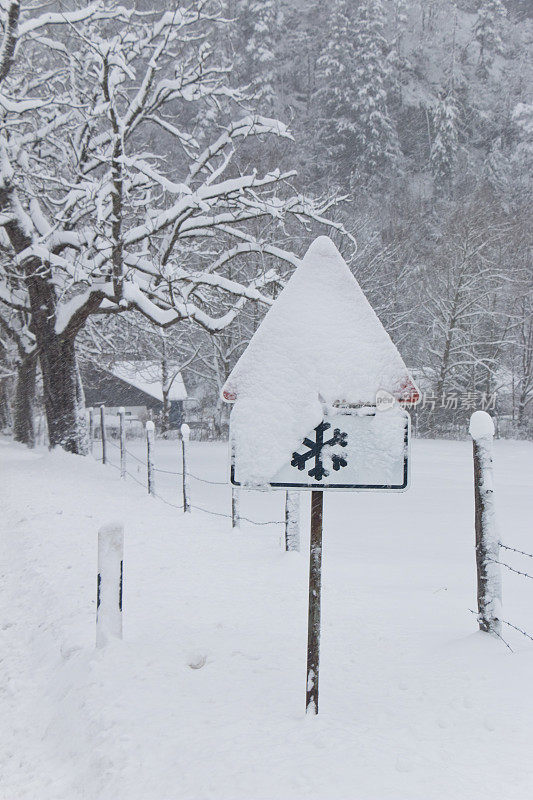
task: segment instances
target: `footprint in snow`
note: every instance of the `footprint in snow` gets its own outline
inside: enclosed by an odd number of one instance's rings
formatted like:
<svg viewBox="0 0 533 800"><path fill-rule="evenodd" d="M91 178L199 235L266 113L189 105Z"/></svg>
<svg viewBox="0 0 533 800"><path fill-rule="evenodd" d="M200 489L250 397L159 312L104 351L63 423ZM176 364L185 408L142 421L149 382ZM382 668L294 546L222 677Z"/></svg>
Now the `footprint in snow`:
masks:
<svg viewBox="0 0 533 800"><path fill-rule="evenodd" d="M197 670L202 668L206 664L207 660L207 656L203 655L200 655L195 657L188 662L188 666L192 669Z"/></svg>

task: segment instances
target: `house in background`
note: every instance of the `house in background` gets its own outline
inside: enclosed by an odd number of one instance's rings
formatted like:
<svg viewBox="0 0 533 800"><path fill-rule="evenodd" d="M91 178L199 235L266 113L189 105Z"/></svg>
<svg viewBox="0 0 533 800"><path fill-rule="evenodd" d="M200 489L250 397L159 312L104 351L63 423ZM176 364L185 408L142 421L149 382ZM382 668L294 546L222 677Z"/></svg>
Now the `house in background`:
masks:
<svg viewBox="0 0 533 800"><path fill-rule="evenodd" d="M111 362L107 365L99 365L88 361L81 364L80 369L87 407L105 405L110 415L116 415L119 407L124 407L127 419L143 421L150 418L162 418L164 409L164 399L161 361L154 360L137 360L133 360ZM167 369L168 375L166 391L166 398L168 410L168 428L177 429L184 421L184 402L188 396L178 365L168 364Z"/></svg>

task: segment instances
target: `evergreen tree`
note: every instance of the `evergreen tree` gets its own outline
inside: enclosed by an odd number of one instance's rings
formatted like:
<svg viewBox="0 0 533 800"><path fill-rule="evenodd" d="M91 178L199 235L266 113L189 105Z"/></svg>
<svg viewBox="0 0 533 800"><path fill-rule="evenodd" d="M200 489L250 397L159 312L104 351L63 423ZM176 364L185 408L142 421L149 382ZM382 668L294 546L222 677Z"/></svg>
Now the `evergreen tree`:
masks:
<svg viewBox="0 0 533 800"><path fill-rule="evenodd" d="M383 34L383 12L380 0L362 0L357 5L349 0L336 0L331 18L331 24L325 47L319 59L321 82L319 93L324 117L327 121L325 135L338 155L340 169L349 171L353 183L365 179L382 177L400 153L397 135L387 107L387 89L390 82L390 65L387 58L388 46Z"/></svg>
<svg viewBox="0 0 533 800"><path fill-rule="evenodd" d="M399 57L402 58L402 43L406 30L408 18L407 14L408 8L407 0L395 0L393 7L393 18L394 44Z"/></svg>
<svg viewBox="0 0 533 800"><path fill-rule="evenodd" d="M345 0L335 0L325 46L318 60L317 80L319 85L317 96L320 109L320 123L323 123L323 140L332 156L345 166L356 147L358 103L357 87L354 78L353 22L350 16L349 5Z"/></svg>
<svg viewBox="0 0 533 800"><path fill-rule="evenodd" d="M500 0L481 0L477 14L477 18L474 27L474 34L479 46L479 60L478 69L481 76L486 77L495 55L502 53L502 45L501 32L502 22L506 14L505 8Z"/></svg>
<svg viewBox="0 0 533 800"><path fill-rule="evenodd" d="M276 47L280 32L281 16L278 6L278 0L242 0L238 12L238 35L236 53L236 64L242 82L250 85L253 91L256 105L260 111L269 112L274 108L277 95L276 86Z"/></svg>
<svg viewBox="0 0 533 800"><path fill-rule="evenodd" d="M389 106L394 116L402 104L402 87L404 82L408 82L411 67L406 53L405 40L408 22L408 5L407 0L394 0L389 12L388 26L390 45L390 51L388 55L388 61L390 70L389 83Z"/></svg>
<svg viewBox="0 0 533 800"><path fill-rule="evenodd" d="M430 155L430 161L431 169L436 186L441 190L449 185L453 175L458 146L458 132L457 128L458 112L453 90L442 92L433 113L434 135Z"/></svg>

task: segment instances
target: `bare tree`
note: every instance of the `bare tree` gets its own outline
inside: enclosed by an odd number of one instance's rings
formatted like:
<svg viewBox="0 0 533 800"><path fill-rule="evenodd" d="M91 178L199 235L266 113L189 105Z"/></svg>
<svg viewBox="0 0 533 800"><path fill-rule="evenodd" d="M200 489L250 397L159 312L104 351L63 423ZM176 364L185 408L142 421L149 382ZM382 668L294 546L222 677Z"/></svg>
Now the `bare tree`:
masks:
<svg viewBox="0 0 533 800"><path fill-rule="evenodd" d="M446 230L434 251L434 261L430 263L425 273L423 301L424 313L422 322L430 332L429 341L426 347L428 377L439 399L447 390L472 390L480 385L485 391L489 388L499 364L498 355L505 342L507 327L498 294L507 279L501 260L500 248L503 226L488 218L488 210L477 202L452 217Z"/></svg>
<svg viewBox="0 0 533 800"><path fill-rule="evenodd" d="M528 408L533 401L533 298L531 289L526 289L523 295L516 298L511 312L513 322L511 344L511 364L513 383L513 410L519 426L523 428L526 424Z"/></svg>

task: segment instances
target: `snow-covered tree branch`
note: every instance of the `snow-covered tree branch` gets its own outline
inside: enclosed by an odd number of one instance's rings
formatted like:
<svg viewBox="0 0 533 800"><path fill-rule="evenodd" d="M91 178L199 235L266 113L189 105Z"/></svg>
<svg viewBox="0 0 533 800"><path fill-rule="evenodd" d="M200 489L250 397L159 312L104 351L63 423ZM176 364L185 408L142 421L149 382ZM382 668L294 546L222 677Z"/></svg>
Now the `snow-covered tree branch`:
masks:
<svg viewBox="0 0 533 800"><path fill-rule="evenodd" d="M204 2L151 16L101 1L69 13L45 13L35 17L12 4L8 10L0 61L5 101L1 132L0 223L13 253L9 271L4 271L0 288L2 301L13 307L29 308L42 371L50 441L80 453L84 448L80 426L82 393L76 366L74 340L91 315L136 310L161 328L188 319L215 333L231 323L247 301L269 303L263 288L279 281L275 263L296 264L295 255L272 243L270 229L281 229L290 218L301 224L325 224L343 233L342 225L329 221L330 201L316 202L293 190L294 170L259 170L245 160L248 140L269 137L293 139L284 123L242 109L246 97L229 83L230 64L218 59L209 42L209 30L222 23L215 4ZM228 278L227 266L233 258L260 253L269 257L269 269L254 273L253 265L237 280ZM260 239L256 234L258 220L268 221ZM35 74L28 73L28 60L40 65ZM232 297L229 307L217 298Z"/></svg>

